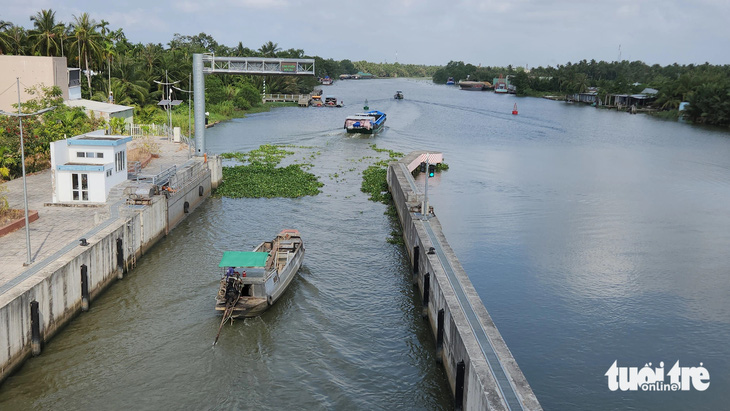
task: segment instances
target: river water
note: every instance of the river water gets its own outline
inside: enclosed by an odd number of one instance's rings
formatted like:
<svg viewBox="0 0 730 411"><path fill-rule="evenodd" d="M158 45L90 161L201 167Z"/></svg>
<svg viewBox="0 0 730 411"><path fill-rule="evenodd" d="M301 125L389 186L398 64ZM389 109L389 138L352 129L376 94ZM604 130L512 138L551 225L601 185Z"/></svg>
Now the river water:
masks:
<svg viewBox="0 0 730 411"><path fill-rule="evenodd" d="M81 315L0 388L0 409L284 409L450 409L452 398L426 322L421 318L404 249L385 242L392 229L383 205L371 202L359 191L362 169L382 157L370 145L401 151L430 150L443 152L450 169L430 179L429 196L450 243L544 408L557 410L616 409L723 409L730 400L730 276L730 212L730 133L651 118L538 99L462 91L425 80L395 79L338 82L324 91L345 100L345 108L283 108L218 125L206 131L208 152L247 151L266 143L291 144L296 153L285 160L309 163L325 185L319 196L296 199L210 199L139 261L136 269L93 302L90 311ZM300 274L284 297L263 316L224 327L218 346L211 346L220 322L213 309L218 277L217 263L224 250L248 250L285 228L298 228L308 249ZM619 366L642 367L647 363L698 367L701 362L711 376L707 391L669 392L611 392L605 374L615 360ZM386 129L374 138L345 134L341 127L347 115L360 111L366 98L370 107L388 113ZM401 89L406 99L396 102L391 96ZM520 115L510 115L516 101Z"/></svg>

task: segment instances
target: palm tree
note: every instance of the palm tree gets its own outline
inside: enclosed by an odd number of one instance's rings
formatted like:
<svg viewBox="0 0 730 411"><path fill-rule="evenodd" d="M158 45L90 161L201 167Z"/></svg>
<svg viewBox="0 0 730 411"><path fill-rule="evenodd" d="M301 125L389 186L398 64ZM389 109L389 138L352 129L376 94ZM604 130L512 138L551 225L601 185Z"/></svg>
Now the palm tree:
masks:
<svg viewBox="0 0 730 411"><path fill-rule="evenodd" d="M127 105L136 103L143 106L147 101L150 85L145 79L146 75L143 65L128 56L124 55L120 55L115 61L113 69L113 76L111 80L111 89L114 93L116 102ZM107 97L110 90L106 90Z"/></svg>
<svg viewBox="0 0 730 411"><path fill-rule="evenodd" d="M262 53L263 57L276 57L277 51L278 53L281 49L277 46L279 45L270 41L268 41L268 42L261 46L258 51Z"/></svg>
<svg viewBox="0 0 730 411"><path fill-rule="evenodd" d="M148 75L153 76L154 70L158 65L163 51L162 47L158 43L157 45L149 43L142 47L139 44L135 49L135 53L136 57L142 61L146 71Z"/></svg>
<svg viewBox="0 0 730 411"><path fill-rule="evenodd" d="M44 56L56 56L60 54L62 36L65 29L65 24L55 22L55 12L49 9L38 12L30 18L34 25L34 29L29 31L29 39L32 44L31 49L33 53L39 53Z"/></svg>
<svg viewBox="0 0 730 411"><path fill-rule="evenodd" d="M6 41L8 45L8 49L3 51L9 54L20 55L24 55L26 50L27 37L27 33L23 27L17 26L11 24L9 28L6 31L2 32L2 38Z"/></svg>
<svg viewBox="0 0 730 411"><path fill-rule="evenodd" d="M6 54L10 47L10 43L9 38L7 34L8 30L13 27L12 23L0 20L0 54Z"/></svg>
<svg viewBox="0 0 730 411"><path fill-rule="evenodd" d="M90 97L93 93L91 90L91 74L89 64L90 58L94 63L94 60L100 58L103 53L103 39L99 32L95 30L100 26L95 20L91 19L87 13L83 13L79 16L74 16L73 30L74 40L70 46L77 48L79 55L79 62L83 59L85 66L87 81L90 93Z"/></svg>

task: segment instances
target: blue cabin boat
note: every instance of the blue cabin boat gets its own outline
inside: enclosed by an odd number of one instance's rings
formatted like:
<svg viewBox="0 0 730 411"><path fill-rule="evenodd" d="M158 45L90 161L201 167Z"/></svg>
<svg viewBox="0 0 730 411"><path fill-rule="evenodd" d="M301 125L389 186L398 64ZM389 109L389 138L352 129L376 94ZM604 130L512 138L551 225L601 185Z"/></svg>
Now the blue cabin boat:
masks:
<svg viewBox="0 0 730 411"><path fill-rule="evenodd" d="M344 127L348 133L353 133L374 134L380 131L383 127L386 120L386 114L376 110L372 110L364 113L359 113L355 115L346 117Z"/></svg>

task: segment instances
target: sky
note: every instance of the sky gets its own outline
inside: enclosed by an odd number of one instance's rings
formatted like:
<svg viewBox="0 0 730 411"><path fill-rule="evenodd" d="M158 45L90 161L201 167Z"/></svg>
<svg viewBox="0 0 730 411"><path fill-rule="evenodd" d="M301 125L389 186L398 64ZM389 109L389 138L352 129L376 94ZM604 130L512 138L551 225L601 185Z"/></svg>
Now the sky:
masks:
<svg viewBox="0 0 730 411"><path fill-rule="evenodd" d="M233 47L242 42L244 46L256 50L269 40L284 49L303 49L308 56L316 55L326 59L412 64L445 65L451 60L485 66L553 66L583 60L640 60L648 64L730 64L730 0L467 0L377 0L363 1L341 0L220 0L216 1L164 0L101 1L97 0L0 0L0 19L32 29L31 16L43 9L56 10L56 19L68 23L83 12L88 12L92 19L109 21L111 30L122 28L130 43L168 43L175 34L194 35L203 32L213 37L218 43Z"/></svg>

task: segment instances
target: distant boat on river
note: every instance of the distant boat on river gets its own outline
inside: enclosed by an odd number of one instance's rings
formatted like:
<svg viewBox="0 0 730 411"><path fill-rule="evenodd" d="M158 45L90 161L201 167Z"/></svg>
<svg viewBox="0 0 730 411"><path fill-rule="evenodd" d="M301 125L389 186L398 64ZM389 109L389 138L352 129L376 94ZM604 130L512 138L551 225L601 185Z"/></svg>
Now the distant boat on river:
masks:
<svg viewBox="0 0 730 411"><path fill-rule="evenodd" d="M347 117L344 124L344 127L348 133L353 133L374 134L380 131L383 127L386 120L386 114L376 110L372 110L365 113L361 113Z"/></svg>

